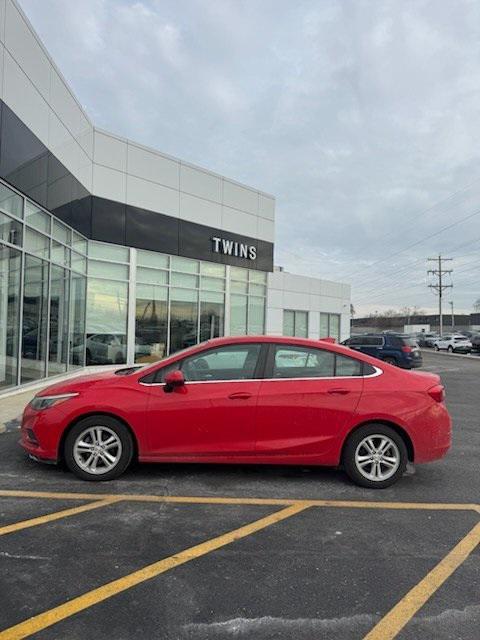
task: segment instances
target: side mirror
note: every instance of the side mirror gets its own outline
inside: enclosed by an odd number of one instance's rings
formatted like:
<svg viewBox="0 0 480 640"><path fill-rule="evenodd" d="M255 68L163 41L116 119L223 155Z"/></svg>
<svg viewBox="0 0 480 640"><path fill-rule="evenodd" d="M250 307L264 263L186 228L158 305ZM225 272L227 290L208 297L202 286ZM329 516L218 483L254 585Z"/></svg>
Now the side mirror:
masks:
<svg viewBox="0 0 480 640"><path fill-rule="evenodd" d="M167 393L173 392L176 388L181 387L185 384L185 378L181 370L175 370L166 374L164 381L165 385L163 390Z"/></svg>

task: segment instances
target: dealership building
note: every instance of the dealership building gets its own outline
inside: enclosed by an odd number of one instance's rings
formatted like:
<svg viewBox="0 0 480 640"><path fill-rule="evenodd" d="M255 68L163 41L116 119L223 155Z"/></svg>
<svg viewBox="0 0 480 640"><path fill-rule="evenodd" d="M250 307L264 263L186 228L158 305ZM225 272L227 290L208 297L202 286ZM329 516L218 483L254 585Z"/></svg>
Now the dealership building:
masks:
<svg viewBox="0 0 480 640"><path fill-rule="evenodd" d="M96 128L80 105L15 0L0 1L0 392L89 365L151 362L190 345L221 335L268 334L343 338L349 336L350 286L342 283L294 275L274 267L275 197L184 161Z"/></svg>

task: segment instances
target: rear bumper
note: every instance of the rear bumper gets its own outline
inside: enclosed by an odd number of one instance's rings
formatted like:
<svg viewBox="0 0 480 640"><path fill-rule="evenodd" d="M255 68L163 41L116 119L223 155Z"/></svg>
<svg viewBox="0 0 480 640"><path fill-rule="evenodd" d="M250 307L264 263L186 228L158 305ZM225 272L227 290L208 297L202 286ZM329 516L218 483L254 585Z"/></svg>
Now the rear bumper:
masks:
<svg viewBox="0 0 480 640"><path fill-rule="evenodd" d="M414 459L415 463L425 463L441 459L447 454L451 447L451 440L452 424L451 419L446 407L443 403L436 403L429 412L421 428L416 430L416 436L414 440Z"/></svg>

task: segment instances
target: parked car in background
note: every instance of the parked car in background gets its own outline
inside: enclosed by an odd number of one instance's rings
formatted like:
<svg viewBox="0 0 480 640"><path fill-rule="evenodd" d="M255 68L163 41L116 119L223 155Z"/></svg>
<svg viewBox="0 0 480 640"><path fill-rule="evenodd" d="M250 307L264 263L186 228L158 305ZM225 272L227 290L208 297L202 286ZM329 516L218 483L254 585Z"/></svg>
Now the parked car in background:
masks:
<svg viewBox="0 0 480 640"><path fill-rule="evenodd" d="M439 334L431 332L430 333L422 332L417 335L417 339L418 345L422 348L433 348L435 341L440 338Z"/></svg>
<svg viewBox="0 0 480 640"><path fill-rule="evenodd" d="M434 343L434 347L435 351L446 350L451 353L458 352L469 353L472 349L472 342L465 336L461 334L447 334L442 337L437 339Z"/></svg>
<svg viewBox="0 0 480 640"><path fill-rule="evenodd" d="M367 334L359 336L354 336L346 340L342 344L356 350L402 368L409 369L421 366L423 362L421 353L416 338L409 335L389 333L379 334Z"/></svg>
<svg viewBox="0 0 480 640"><path fill-rule="evenodd" d="M34 459L48 461L64 461L70 470L83 479L96 481L117 478L134 458L142 462L184 462L342 466L355 483L368 488L386 488L402 477L408 461L420 463L442 458L451 445L451 420L444 402L444 389L438 374L406 372L344 347L324 341L268 336L242 336L209 340L146 367L131 367L66 380L41 390L26 407L22 419L21 444Z"/></svg>
<svg viewBox="0 0 480 640"><path fill-rule="evenodd" d="M476 353L480 352L480 334L476 334L472 335L471 339L472 347L472 352L476 352Z"/></svg>

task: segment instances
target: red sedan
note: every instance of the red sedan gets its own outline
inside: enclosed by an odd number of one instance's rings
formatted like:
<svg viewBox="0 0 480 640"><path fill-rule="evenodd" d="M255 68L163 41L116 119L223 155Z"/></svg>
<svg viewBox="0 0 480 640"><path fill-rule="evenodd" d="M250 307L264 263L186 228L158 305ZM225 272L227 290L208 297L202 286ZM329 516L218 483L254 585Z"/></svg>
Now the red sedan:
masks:
<svg viewBox="0 0 480 640"><path fill-rule="evenodd" d="M45 461L63 461L78 476L87 480L109 480L120 475L135 457L142 462L190 462L253 463L343 466L350 478L359 485L381 489L392 484L402 475L409 460L416 463L432 461L445 455L451 444L451 421L444 402L444 389L437 374L405 371L348 348L325 341L264 336L250 337L246 336L211 340L178 353L147 367L134 367L80 377L57 383L40 392L26 408L23 415L21 444L33 458Z"/></svg>

